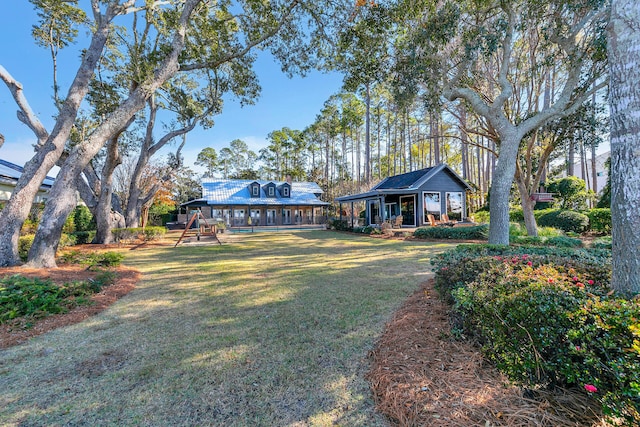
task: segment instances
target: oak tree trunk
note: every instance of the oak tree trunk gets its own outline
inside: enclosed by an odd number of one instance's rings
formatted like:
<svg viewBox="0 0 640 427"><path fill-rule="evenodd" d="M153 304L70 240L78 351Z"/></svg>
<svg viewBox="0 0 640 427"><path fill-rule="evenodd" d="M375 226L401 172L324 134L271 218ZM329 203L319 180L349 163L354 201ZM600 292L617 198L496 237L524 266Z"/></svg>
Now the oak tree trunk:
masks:
<svg viewBox="0 0 640 427"><path fill-rule="evenodd" d="M612 243L612 288L623 294L631 295L640 293L640 259L638 255L640 248L640 88L638 84L640 77L640 11L635 0L613 0L609 30L608 48L610 69L611 151L611 187Z"/></svg>
<svg viewBox="0 0 640 427"><path fill-rule="evenodd" d="M84 52L81 64L68 92L53 129L43 145L39 147L34 157L24 165L24 169L10 198L0 214L0 266L10 266L19 264L20 260L18 254L18 239L20 230L30 211L34 199L42 183L50 169L58 162L75 121L79 107L87 92L89 83L108 37L110 20L105 18L100 23L92 37L89 48ZM57 241L51 248L57 247ZM70 187L75 189L75 184Z"/></svg>

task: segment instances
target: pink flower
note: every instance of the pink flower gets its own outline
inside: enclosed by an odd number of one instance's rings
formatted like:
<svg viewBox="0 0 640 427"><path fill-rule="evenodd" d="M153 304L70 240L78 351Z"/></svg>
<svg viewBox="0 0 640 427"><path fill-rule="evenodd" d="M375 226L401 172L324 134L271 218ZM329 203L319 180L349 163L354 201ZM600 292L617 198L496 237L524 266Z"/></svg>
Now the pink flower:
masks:
<svg viewBox="0 0 640 427"><path fill-rule="evenodd" d="M578 287L584 287L584 284L580 282L577 282L576 285Z"/></svg>
<svg viewBox="0 0 640 427"><path fill-rule="evenodd" d="M594 281L592 280L588 280L588 284L591 285L595 284L594 283Z"/></svg>
<svg viewBox="0 0 640 427"><path fill-rule="evenodd" d="M585 390L590 393L594 393L598 391L596 387L595 386L590 384L585 384L587 385L584 385Z"/></svg>
<svg viewBox="0 0 640 427"><path fill-rule="evenodd" d="M532 262L530 261L528 261L527 264L528 266L532 266Z"/></svg>
<svg viewBox="0 0 640 427"><path fill-rule="evenodd" d="M571 279L574 281L578 281L578 277L575 276Z"/></svg>
<svg viewBox="0 0 640 427"><path fill-rule="evenodd" d="M575 347L576 351L580 351L581 349L581 347L579 346L577 346Z"/></svg>

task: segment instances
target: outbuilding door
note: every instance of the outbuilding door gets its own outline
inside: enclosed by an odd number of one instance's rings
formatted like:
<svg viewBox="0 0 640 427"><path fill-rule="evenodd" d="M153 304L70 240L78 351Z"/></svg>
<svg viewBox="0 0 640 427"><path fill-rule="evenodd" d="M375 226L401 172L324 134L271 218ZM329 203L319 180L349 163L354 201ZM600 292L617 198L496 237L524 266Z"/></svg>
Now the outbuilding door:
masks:
<svg viewBox="0 0 640 427"><path fill-rule="evenodd" d="M403 217L403 225L415 226L415 196L411 195L412 196L400 196L400 210Z"/></svg>

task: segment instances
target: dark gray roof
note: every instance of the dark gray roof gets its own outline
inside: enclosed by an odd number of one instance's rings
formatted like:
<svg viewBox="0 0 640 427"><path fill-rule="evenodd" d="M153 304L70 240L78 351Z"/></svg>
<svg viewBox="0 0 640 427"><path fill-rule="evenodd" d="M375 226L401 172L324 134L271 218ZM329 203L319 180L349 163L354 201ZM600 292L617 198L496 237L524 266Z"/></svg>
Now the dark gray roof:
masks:
<svg viewBox="0 0 640 427"><path fill-rule="evenodd" d="M376 186L372 189L397 189L410 188L421 178L426 174L430 172L435 167L431 167L393 176L387 178L382 181Z"/></svg>
<svg viewBox="0 0 640 427"><path fill-rule="evenodd" d="M425 183L434 176L442 171L448 172L463 185L466 189L471 190L470 185L465 182L459 175L445 164L440 165L389 177L385 179L375 186L368 192L352 195L341 196L334 200L342 202L362 200L379 196L386 194L405 194L417 191Z"/></svg>
<svg viewBox="0 0 640 427"><path fill-rule="evenodd" d="M292 182L291 185L290 197L282 197L280 187L286 182L255 180L226 180L204 179L202 182L203 199L206 199L208 205L230 205L253 206L280 206L291 205L324 206L329 205L318 198L323 192L321 188L315 183L309 182ZM264 191L264 186L273 182L276 186L276 197L268 197ZM256 182L260 184L260 197L251 197L249 189L249 185Z"/></svg>

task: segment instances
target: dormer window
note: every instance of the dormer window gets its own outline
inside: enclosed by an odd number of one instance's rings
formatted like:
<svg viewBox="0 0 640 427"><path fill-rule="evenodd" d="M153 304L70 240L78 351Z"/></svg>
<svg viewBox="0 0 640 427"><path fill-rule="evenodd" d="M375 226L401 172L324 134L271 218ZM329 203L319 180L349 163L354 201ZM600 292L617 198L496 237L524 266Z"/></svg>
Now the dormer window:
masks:
<svg viewBox="0 0 640 427"><path fill-rule="evenodd" d="M279 186L280 196L283 198L289 198L291 197L290 192L291 194L291 186L290 184L285 182Z"/></svg>
<svg viewBox="0 0 640 427"><path fill-rule="evenodd" d="M276 184L272 182L269 182L263 186L265 194L268 197L275 198L276 196Z"/></svg>
<svg viewBox="0 0 640 427"><path fill-rule="evenodd" d="M254 182L249 185L250 197L253 198L259 198L260 196L260 185L258 182Z"/></svg>

